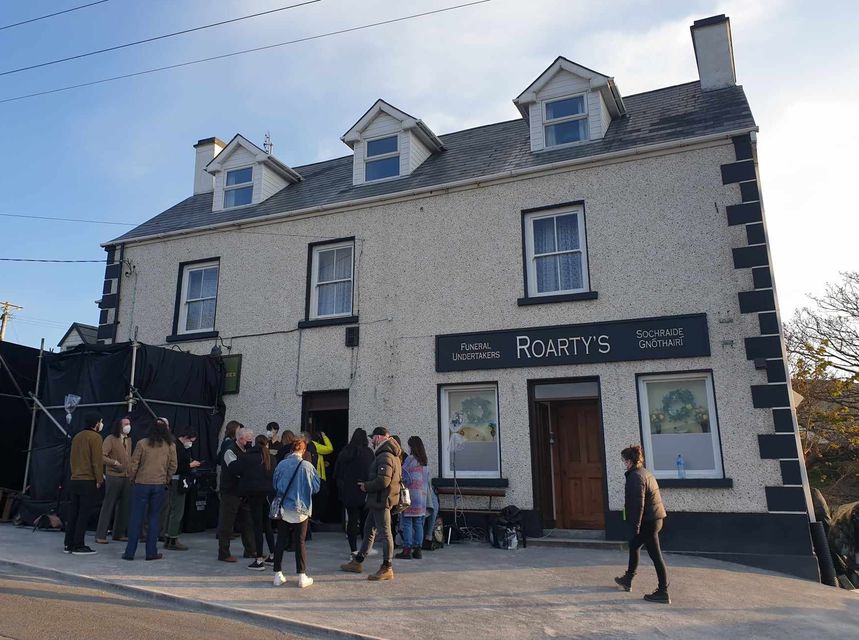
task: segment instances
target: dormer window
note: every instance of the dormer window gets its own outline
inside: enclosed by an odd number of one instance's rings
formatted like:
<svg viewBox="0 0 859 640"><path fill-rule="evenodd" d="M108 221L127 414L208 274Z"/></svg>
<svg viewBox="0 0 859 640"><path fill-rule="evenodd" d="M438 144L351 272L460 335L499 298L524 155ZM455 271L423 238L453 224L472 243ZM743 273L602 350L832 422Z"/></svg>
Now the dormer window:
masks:
<svg viewBox="0 0 859 640"><path fill-rule="evenodd" d="M253 167L247 167L239 169L226 171L226 179L224 189L224 208L228 208L251 204L253 196Z"/></svg>
<svg viewBox="0 0 859 640"><path fill-rule="evenodd" d="M395 135L366 141L366 148L365 181L370 181L399 176L400 172L400 157L398 139L399 135Z"/></svg>
<svg viewBox="0 0 859 640"><path fill-rule="evenodd" d="M302 176L269 153L253 144L238 133L205 167L205 171L214 176L212 210L217 211L244 206L255 205L266 200L281 190L302 180ZM210 153L209 149L202 151L198 148L198 155Z"/></svg>
<svg viewBox="0 0 859 640"><path fill-rule="evenodd" d="M588 139L588 117L586 96L582 94L577 96L563 98L544 102L544 116L545 146L550 147L584 141Z"/></svg>
<svg viewBox="0 0 859 640"><path fill-rule="evenodd" d="M415 118L380 99L340 138L353 150L353 186L384 180L408 176L435 154L445 150L441 140L420 120Z"/></svg>
<svg viewBox="0 0 859 640"><path fill-rule="evenodd" d="M604 137L613 120L624 117L626 113L622 98L612 78L559 56L534 82L513 101L529 125L531 150L537 152L598 140Z"/></svg>

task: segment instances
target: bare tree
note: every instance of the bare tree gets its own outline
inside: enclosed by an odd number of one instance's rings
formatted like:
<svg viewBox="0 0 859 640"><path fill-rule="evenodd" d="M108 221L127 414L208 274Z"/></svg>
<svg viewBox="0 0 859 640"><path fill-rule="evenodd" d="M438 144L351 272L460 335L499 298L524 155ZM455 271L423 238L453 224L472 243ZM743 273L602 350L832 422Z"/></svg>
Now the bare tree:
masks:
<svg viewBox="0 0 859 640"><path fill-rule="evenodd" d="M843 272L841 282L827 284L823 296L809 296L816 306L799 310L784 328L793 389L805 398L797 410L803 446L808 464L854 463L859 460L859 272ZM855 464L840 465L841 473L835 472L838 482L855 473Z"/></svg>

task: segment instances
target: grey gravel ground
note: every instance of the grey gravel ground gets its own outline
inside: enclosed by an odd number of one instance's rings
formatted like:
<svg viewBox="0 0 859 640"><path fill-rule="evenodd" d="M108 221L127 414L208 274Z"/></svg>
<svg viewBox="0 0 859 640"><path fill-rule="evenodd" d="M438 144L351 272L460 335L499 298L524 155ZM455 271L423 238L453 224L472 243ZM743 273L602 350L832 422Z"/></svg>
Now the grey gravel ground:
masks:
<svg viewBox="0 0 859 640"><path fill-rule="evenodd" d="M156 604L113 592L109 589L96 589L74 586L55 579L33 578L20 571L0 568L0 640L114 640L118 638L141 640L164 640L168 638L201 638L223 640L260 640L264 638L292 639L297 636L266 626L260 626L199 612L183 610L170 606Z"/></svg>
<svg viewBox="0 0 859 640"><path fill-rule="evenodd" d="M97 545L98 556L84 557L62 554L62 535L4 526L0 526L0 559L100 579L107 582L211 604L385 638L493 639L570 638L682 638L686 639L843 638L859 637L859 595L791 577L708 559L668 555L673 605L667 606L643 602L640 596L655 587L655 575L647 559L631 593L620 592L611 581L625 567L624 551L538 548L507 552L472 542L425 553L425 560L395 561L396 580L376 584L336 569L348 556L344 537L337 534L316 534L309 546L309 572L317 582L304 591L289 585L275 589L271 583L272 573L247 571L245 563L230 565L216 561L216 542L212 532L182 537L192 549L186 552L166 552L162 562L120 561L124 544ZM366 564L371 571L377 567L378 556ZM0 623L0 634L8 633Z"/></svg>

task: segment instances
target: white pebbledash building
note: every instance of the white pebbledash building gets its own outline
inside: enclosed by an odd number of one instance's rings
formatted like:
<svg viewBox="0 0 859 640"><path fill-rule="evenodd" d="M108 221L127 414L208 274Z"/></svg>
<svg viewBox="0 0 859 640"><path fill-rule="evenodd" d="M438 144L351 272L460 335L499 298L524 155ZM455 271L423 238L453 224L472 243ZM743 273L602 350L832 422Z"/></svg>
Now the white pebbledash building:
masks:
<svg viewBox="0 0 859 640"><path fill-rule="evenodd" d="M691 26L700 80L634 95L622 95L613 78L559 57L513 100L522 117L439 136L423 121L379 99L342 137L351 155L292 168L241 136L200 140L195 146L194 194L105 246L109 254L98 338L105 342L139 340L205 354L219 346L230 365L226 415L260 431L272 419L284 428L325 430L341 448L354 428L385 425L405 439L418 434L427 445L436 486L449 493L455 473L474 510L513 504L529 512L530 527L603 530L606 540L624 539L622 447L641 441L669 511L663 543L670 550L711 555L816 578L818 570L809 531L809 487L797 439L758 181L755 135L757 129L742 88L736 85L729 20L719 15Z"/></svg>

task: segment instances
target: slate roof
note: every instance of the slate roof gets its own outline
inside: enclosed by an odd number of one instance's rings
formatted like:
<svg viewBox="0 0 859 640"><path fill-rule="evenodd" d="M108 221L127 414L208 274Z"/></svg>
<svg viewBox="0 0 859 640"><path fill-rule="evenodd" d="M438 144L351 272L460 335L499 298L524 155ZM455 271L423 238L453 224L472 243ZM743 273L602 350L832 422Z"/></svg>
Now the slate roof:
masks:
<svg viewBox="0 0 859 640"><path fill-rule="evenodd" d="M73 331L77 331L84 344L97 344L98 327L75 322L72 324L59 342L57 346L61 346L72 332Z"/></svg>
<svg viewBox="0 0 859 640"><path fill-rule="evenodd" d="M565 148L537 153L531 152L528 125L522 118L439 136L447 149L431 156L410 175L397 180L352 186L352 155L293 168L303 176L303 181L288 186L261 203L242 208L212 212L212 193L191 196L111 242L121 242L143 237L277 214L288 216L289 212L322 205L336 204L369 197L386 195L514 170L540 166L566 160L588 157L649 145L754 127L755 123L742 87L738 86L707 92L701 92L699 81L624 97L628 115L612 122L603 139Z"/></svg>

